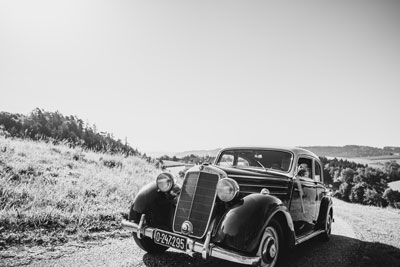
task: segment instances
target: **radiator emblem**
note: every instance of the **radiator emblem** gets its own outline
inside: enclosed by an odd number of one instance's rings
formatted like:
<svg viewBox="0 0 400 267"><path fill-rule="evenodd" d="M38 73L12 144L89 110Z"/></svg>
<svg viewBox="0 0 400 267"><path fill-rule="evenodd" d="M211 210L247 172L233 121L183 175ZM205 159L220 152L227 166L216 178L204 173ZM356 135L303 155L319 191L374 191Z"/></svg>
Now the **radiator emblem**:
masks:
<svg viewBox="0 0 400 267"><path fill-rule="evenodd" d="M191 222L189 221L185 221L182 223L181 230L183 234L188 235L192 233L193 231L193 226Z"/></svg>

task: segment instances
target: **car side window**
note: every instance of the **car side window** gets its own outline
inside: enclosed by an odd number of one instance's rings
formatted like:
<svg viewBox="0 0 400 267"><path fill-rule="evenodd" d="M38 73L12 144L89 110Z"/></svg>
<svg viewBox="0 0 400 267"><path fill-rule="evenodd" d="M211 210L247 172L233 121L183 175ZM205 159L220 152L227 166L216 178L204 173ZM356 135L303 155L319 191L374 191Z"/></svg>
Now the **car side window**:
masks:
<svg viewBox="0 0 400 267"><path fill-rule="evenodd" d="M315 162L315 181L320 182L321 182L321 166L316 160Z"/></svg>
<svg viewBox="0 0 400 267"><path fill-rule="evenodd" d="M298 170L297 174L299 177L308 178L312 179L312 173L311 169L312 165L312 160L308 158L299 158L298 163Z"/></svg>
<svg viewBox="0 0 400 267"><path fill-rule="evenodd" d="M234 156L230 154L224 154L221 158L219 163L217 164L220 166L233 166L234 160Z"/></svg>

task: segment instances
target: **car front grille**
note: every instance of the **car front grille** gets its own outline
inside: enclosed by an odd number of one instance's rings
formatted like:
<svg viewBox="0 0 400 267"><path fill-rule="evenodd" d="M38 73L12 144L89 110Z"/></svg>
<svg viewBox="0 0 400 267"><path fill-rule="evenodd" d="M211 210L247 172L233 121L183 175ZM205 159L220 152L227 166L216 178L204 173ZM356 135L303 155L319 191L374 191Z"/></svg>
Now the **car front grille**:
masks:
<svg viewBox="0 0 400 267"><path fill-rule="evenodd" d="M205 233L212 214L212 210L214 205L216 193L216 186L219 178L218 175L204 172L193 172L187 174L186 178L183 184L175 215L173 228L174 232L181 233L182 224L186 221L190 221L193 226L193 232L189 235L195 237L202 238Z"/></svg>

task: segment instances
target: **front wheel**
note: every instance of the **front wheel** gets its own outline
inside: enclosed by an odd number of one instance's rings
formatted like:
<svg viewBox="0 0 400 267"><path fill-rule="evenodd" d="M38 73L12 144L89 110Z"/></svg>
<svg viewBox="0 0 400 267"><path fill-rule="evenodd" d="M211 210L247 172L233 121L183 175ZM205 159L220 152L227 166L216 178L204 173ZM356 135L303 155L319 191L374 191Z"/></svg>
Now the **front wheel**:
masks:
<svg viewBox="0 0 400 267"><path fill-rule="evenodd" d="M278 222L273 219L269 224L264 231L261 241L260 246L260 252L261 260L260 267L271 267L275 266L279 261L283 251L281 251L283 248L283 236L282 229Z"/></svg>
<svg viewBox="0 0 400 267"><path fill-rule="evenodd" d="M140 248L147 252L151 254L157 254L162 253L168 249L168 247L156 244L152 239L145 236L142 236L140 240L134 232L133 236L136 243ZM130 214L129 212L128 220L135 221L133 222L138 223L140 219L141 216L142 215L134 211L134 205L132 205L130 209Z"/></svg>
<svg viewBox="0 0 400 267"><path fill-rule="evenodd" d="M162 253L168 249L168 247L156 244L153 240L147 237L142 236L140 240L135 233L133 236L136 243L140 248L144 250L150 254L157 254Z"/></svg>

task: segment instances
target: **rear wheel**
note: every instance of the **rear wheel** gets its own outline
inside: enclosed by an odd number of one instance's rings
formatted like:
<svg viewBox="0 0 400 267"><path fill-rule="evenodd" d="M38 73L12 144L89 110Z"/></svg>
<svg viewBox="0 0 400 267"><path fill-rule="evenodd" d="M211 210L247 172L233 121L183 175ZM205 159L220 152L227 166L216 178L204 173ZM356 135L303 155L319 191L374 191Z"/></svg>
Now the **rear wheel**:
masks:
<svg viewBox="0 0 400 267"><path fill-rule="evenodd" d="M325 222L325 230L321 235L321 240L325 241L329 241L331 234L331 229L333 220L331 211L327 215Z"/></svg>
<svg viewBox="0 0 400 267"><path fill-rule="evenodd" d="M282 229L278 222L273 219L269 224L264 231L261 241L260 246L260 252L261 260L260 267L271 267L275 266L280 260L283 251L281 251L283 248L283 234Z"/></svg>

